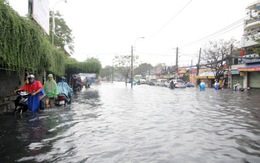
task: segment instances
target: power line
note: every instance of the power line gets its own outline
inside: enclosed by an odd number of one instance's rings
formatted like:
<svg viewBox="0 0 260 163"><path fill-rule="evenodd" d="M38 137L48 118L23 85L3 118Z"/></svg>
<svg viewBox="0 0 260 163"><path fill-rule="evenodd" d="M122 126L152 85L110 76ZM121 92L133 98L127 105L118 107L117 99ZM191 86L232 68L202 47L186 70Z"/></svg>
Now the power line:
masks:
<svg viewBox="0 0 260 163"><path fill-rule="evenodd" d="M162 27L153 34L150 38L154 37L156 35L164 29L168 24L182 12L191 2L193 0L191 0L180 10L172 17L171 17L169 21L165 23Z"/></svg>
<svg viewBox="0 0 260 163"><path fill-rule="evenodd" d="M213 33L202 38L197 40L184 45L181 47L186 46L190 46L190 45L198 43L204 40L206 40L210 38L213 38L228 32L242 25L241 23L243 22L246 17L242 17L244 18L240 19L237 21L217 31ZM235 28L232 28L233 27Z"/></svg>
<svg viewBox="0 0 260 163"><path fill-rule="evenodd" d="M142 55L155 56L173 56L169 54L170 55L164 54L158 54L146 52L139 52L136 54Z"/></svg>

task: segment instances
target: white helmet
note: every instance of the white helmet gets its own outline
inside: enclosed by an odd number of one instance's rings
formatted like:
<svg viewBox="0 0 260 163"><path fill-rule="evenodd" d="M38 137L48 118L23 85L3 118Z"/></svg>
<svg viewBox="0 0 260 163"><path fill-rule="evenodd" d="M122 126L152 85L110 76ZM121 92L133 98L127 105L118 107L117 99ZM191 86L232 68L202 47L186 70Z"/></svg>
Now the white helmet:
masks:
<svg viewBox="0 0 260 163"><path fill-rule="evenodd" d="M28 80L30 78L34 78L36 77L32 74L27 76Z"/></svg>

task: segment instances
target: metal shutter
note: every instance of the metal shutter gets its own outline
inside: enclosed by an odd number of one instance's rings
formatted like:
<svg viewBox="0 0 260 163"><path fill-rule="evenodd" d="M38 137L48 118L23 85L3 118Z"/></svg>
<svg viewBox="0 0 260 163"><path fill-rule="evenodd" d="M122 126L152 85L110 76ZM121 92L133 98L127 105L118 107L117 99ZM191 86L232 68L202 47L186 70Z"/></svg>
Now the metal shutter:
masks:
<svg viewBox="0 0 260 163"><path fill-rule="evenodd" d="M232 75L232 89L233 87L237 82L238 81L239 81L243 89L243 76L237 75Z"/></svg>
<svg viewBox="0 0 260 163"><path fill-rule="evenodd" d="M249 84L250 88L260 88L260 72L250 72L250 77L249 75L250 79L250 86Z"/></svg>

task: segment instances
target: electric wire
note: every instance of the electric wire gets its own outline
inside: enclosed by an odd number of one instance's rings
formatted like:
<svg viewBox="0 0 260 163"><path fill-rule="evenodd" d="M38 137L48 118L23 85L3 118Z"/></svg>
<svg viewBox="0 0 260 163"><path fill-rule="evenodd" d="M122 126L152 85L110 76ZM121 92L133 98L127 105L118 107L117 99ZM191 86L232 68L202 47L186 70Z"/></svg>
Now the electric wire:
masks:
<svg viewBox="0 0 260 163"><path fill-rule="evenodd" d="M182 45L181 47L184 47L199 43L200 42L208 39L213 38L228 32L241 26L246 17L244 17L235 22L215 32L202 38L192 42Z"/></svg>
<svg viewBox="0 0 260 163"><path fill-rule="evenodd" d="M152 35L149 37L152 38L153 37L163 30L168 24L182 12L192 1L193 0L190 0L182 9L181 7L181 11L180 9L173 17L172 16L168 22L167 22L158 30Z"/></svg>

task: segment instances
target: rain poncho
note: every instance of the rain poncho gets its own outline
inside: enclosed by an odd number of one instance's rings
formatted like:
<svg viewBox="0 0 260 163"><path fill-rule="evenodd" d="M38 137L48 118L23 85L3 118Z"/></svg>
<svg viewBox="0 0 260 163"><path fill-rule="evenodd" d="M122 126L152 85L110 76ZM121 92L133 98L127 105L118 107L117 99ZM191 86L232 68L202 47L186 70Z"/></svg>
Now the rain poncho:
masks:
<svg viewBox="0 0 260 163"><path fill-rule="evenodd" d="M48 97L49 98L53 98L57 96L58 92L58 88L56 83L55 80L47 80L44 85L44 90L45 92Z"/></svg>
<svg viewBox="0 0 260 163"><path fill-rule="evenodd" d="M44 92L42 84L38 81L37 82L36 80L31 83L26 84L21 88L18 90L24 90L30 93L36 92L37 90L41 89L41 92L37 94L34 96L29 96L28 101L28 106L29 110L34 112L35 111L39 110L40 104L40 96L44 95Z"/></svg>
<svg viewBox="0 0 260 163"><path fill-rule="evenodd" d="M220 87L220 84L216 82L214 85L214 86L217 91Z"/></svg>
<svg viewBox="0 0 260 163"><path fill-rule="evenodd" d="M68 101L70 101L70 98L73 91L72 89L66 82L62 81L57 84L58 86L58 94L64 94L68 97Z"/></svg>
<svg viewBox="0 0 260 163"><path fill-rule="evenodd" d="M200 88L201 90L205 90L206 86L207 85L203 82L200 83Z"/></svg>

